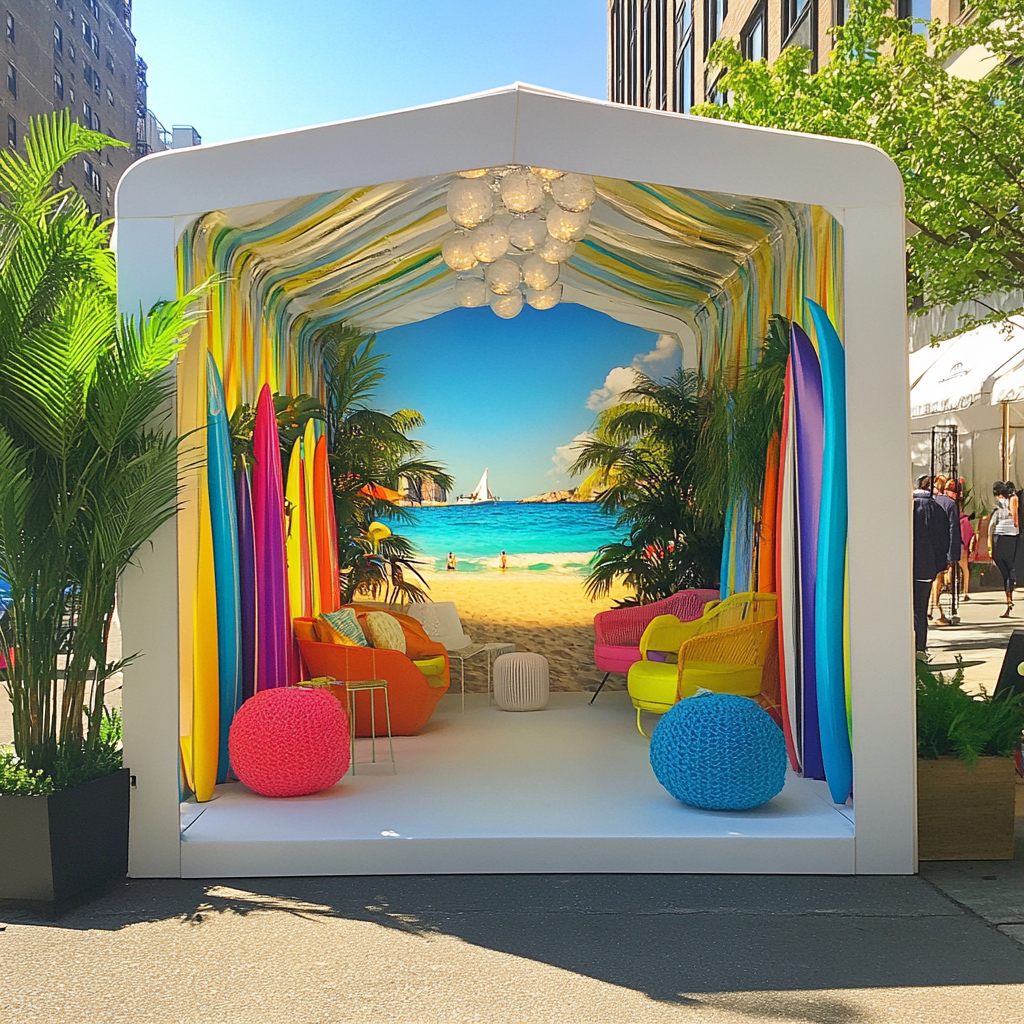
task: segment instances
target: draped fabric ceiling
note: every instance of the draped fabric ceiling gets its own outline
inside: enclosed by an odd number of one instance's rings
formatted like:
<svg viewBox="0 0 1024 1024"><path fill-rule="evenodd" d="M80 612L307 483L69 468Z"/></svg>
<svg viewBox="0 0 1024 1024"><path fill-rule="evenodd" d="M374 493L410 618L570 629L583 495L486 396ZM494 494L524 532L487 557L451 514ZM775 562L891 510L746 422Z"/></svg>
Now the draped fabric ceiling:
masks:
<svg viewBox="0 0 1024 1024"><path fill-rule="evenodd" d="M369 333L435 316L454 307L455 273L441 260L440 243L454 227L446 211L446 194L455 174L319 194L279 203L207 213L192 224L179 241L179 286L184 289L212 281L210 308L202 330L222 372L229 411L240 402L252 403L265 382L275 391L322 393L316 335L320 327L339 321ZM583 304L627 323L696 343L703 370L709 374L721 365L732 371L754 358L769 316L777 312L803 321L803 298L821 303L841 332L841 227L826 210L816 207L597 177L597 196L587 234L560 272L564 301Z"/></svg>

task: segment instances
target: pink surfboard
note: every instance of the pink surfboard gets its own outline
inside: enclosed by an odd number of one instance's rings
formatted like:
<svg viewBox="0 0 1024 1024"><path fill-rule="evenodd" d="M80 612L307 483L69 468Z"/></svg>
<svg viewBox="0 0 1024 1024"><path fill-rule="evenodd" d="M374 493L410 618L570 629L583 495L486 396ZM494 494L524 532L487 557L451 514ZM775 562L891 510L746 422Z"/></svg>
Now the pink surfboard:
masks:
<svg viewBox="0 0 1024 1024"><path fill-rule="evenodd" d="M289 684L291 675L290 641L291 625L289 612L283 486L278 431L272 395L268 385L264 385L258 400L253 442L254 458L252 485L253 520L255 539L257 632L256 685L257 691Z"/></svg>

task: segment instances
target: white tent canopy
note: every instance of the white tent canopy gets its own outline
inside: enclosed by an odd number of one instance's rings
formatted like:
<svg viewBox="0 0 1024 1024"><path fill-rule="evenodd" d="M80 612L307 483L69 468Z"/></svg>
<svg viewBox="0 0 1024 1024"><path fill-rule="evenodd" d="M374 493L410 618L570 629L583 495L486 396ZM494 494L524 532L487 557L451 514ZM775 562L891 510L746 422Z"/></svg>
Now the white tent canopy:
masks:
<svg viewBox="0 0 1024 1024"><path fill-rule="evenodd" d="M981 402L987 405L1024 398L1024 327L1011 322L1008 330L1005 324L988 324L941 342L939 346L912 353L910 357L911 401L911 416L916 419L963 410Z"/></svg>

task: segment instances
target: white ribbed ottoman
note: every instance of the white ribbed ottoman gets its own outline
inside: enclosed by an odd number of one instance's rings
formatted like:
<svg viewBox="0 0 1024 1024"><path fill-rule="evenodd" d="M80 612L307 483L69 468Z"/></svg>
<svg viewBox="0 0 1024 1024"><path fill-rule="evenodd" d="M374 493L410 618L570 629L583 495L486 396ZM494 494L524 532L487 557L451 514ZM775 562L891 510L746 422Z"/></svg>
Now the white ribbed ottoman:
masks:
<svg viewBox="0 0 1024 1024"><path fill-rule="evenodd" d="M549 697L549 666L545 657L537 653L518 652L499 655L493 663L493 682L495 702L505 711L529 711L542 709L547 705Z"/></svg>

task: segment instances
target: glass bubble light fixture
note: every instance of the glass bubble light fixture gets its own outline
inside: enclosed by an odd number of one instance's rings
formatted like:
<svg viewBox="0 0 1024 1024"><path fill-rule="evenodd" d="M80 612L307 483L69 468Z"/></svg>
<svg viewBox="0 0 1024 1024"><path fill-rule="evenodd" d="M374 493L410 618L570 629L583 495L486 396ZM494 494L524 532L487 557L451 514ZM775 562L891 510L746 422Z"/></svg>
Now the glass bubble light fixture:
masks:
<svg viewBox="0 0 1024 1024"><path fill-rule="evenodd" d="M540 258L550 263L562 263L569 259L575 249L575 242L566 242L554 238L549 234L541 245L537 248L536 253Z"/></svg>
<svg viewBox="0 0 1024 1024"><path fill-rule="evenodd" d="M551 194L555 201L562 209L573 212L580 212L592 206L596 199L596 190L593 178L589 175L570 172L550 183Z"/></svg>
<svg viewBox="0 0 1024 1024"><path fill-rule="evenodd" d="M560 302L562 291L561 283L556 283L542 290L527 288L526 301L533 309L544 310L552 308Z"/></svg>
<svg viewBox="0 0 1024 1024"><path fill-rule="evenodd" d="M518 288L507 295L496 295L492 297L490 304L492 310L495 314L504 319L511 319L519 314L524 303L523 294Z"/></svg>
<svg viewBox="0 0 1024 1024"><path fill-rule="evenodd" d="M558 277L559 269L557 264L553 264L536 255L531 255L523 262L522 271L522 279L529 288L539 291L543 290L554 284Z"/></svg>
<svg viewBox="0 0 1024 1024"><path fill-rule="evenodd" d="M519 266L512 260L504 258L488 265L485 271L485 280L488 288L497 295L509 295L518 289L522 276Z"/></svg>
<svg viewBox="0 0 1024 1024"><path fill-rule="evenodd" d="M470 233L470 243L474 257L482 263L492 263L505 255L508 249L509 242L508 233L500 224L492 221L483 224Z"/></svg>
<svg viewBox="0 0 1024 1024"><path fill-rule="evenodd" d="M506 209L513 213L523 214L532 212L540 206L544 199L544 181L527 168L516 168L501 178L500 188L502 200Z"/></svg>
<svg viewBox="0 0 1024 1024"><path fill-rule="evenodd" d="M461 179L454 182L449 189L447 201L447 209L450 217L458 225L465 228L475 227L490 218L494 210L494 196L487 183L479 179Z"/></svg>
<svg viewBox="0 0 1024 1024"><path fill-rule="evenodd" d="M457 231L445 237L441 249L441 255L447 265L452 269L458 271L463 271L472 269L478 265L478 260L473 251L473 242L471 234L465 231Z"/></svg>
<svg viewBox="0 0 1024 1024"><path fill-rule="evenodd" d="M448 267L461 274L454 283L455 305L472 309L488 304L496 315L508 320L519 314L525 303L538 310L550 309L561 301L564 286L559 280L560 264L568 260L589 228L590 210L598 196L592 176L535 166L508 165L459 171L448 187L446 202L448 214L457 227L442 240L441 255Z"/></svg>
<svg viewBox="0 0 1024 1024"><path fill-rule="evenodd" d="M459 278L455 285L455 300L458 305L465 308L475 308L487 305L489 300L489 293L485 282L478 278Z"/></svg>
<svg viewBox="0 0 1024 1024"><path fill-rule="evenodd" d="M552 237L563 242L577 241L584 236L589 224L590 215L588 209L581 212L569 212L555 205L548 214L546 220L546 227Z"/></svg>
<svg viewBox="0 0 1024 1024"><path fill-rule="evenodd" d="M508 229L508 235L511 245L522 251L531 251L543 242L548 230L545 219L536 214L531 214L523 217L514 219Z"/></svg>

